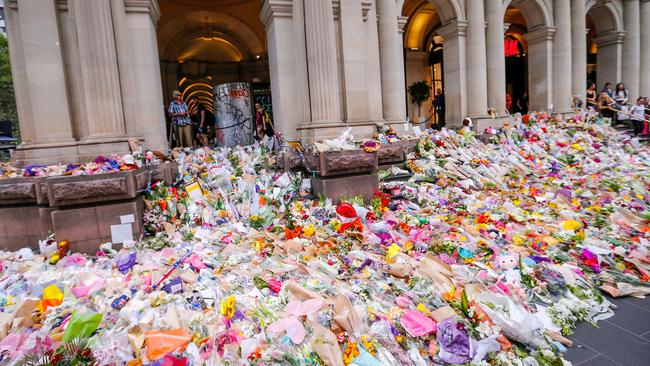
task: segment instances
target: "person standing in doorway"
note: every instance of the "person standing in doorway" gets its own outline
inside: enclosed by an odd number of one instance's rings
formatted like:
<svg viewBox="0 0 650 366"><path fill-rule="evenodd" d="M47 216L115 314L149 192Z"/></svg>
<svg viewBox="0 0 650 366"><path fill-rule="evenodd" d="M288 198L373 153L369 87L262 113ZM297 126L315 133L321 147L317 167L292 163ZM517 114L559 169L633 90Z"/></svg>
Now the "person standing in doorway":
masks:
<svg viewBox="0 0 650 366"><path fill-rule="evenodd" d="M275 133L269 114L263 108L260 103L255 103L255 107L256 115L255 113L256 131L256 137L260 142L265 136L273 137Z"/></svg>
<svg viewBox="0 0 650 366"><path fill-rule="evenodd" d="M528 112L528 106L529 102L528 93L524 92L521 97L517 100L516 104L517 108L517 112L519 112L523 114L527 114Z"/></svg>
<svg viewBox="0 0 650 366"><path fill-rule="evenodd" d="M204 104L200 102L198 102L197 112L198 116L198 125L196 133L198 143L205 147L209 147L208 132L208 113L206 108Z"/></svg>
<svg viewBox="0 0 650 366"><path fill-rule="evenodd" d="M434 108L437 118L437 123L434 128L439 130L446 126L445 117L445 98L444 94L440 88L436 89L436 94L433 101Z"/></svg>
<svg viewBox="0 0 650 366"><path fill-rule="evenodd" d="M180 147L192 147L192 127L187 105L181 98L182 95L180 91L176 90L172 94L173 98L168 108L168 112L173 122L173 127L177 129L178 143Z"/></svg>

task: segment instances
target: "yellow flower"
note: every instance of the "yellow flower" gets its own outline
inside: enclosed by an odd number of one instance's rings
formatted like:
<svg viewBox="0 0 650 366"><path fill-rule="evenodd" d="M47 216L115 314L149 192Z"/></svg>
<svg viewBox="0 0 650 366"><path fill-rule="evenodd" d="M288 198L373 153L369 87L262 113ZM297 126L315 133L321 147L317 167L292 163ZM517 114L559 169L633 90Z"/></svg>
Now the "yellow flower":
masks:
<svg viewBox="0 0 650 366"><path fill-rule="evenodd" d="M386 259L389 260L389 261L399 253L401 252L401 249L397 244L393 243L388 248L386 256Z"/></svg>
<svg viewBox="0 0 650 366"><path fill-rule="evenodd" d="M356 341L348 344L345 350L344 349L343 360L345 365L349 365L360 353L358 349Z"/></svg>
<svg viewBox="0 0 650 366"><path fill-rule="evenodd" d="M408 252L409 251L413 248L413 242L411 241L409 241L404 244L404 250Z"/></svg>
<svg viewBox="0 0 650 366"><path fill-rule="evenodd" d="M303 228L303 235L307 237L311 237L315 232L315 228L313 225L309 225L309 226Z"/></svg>
<svg viewBox="0 0 650 366"><path fill-rule="evenodd" d="M522 246L525 242L525 237L521 235L513 235L512 238L513 244L517 246Z"/></svg>
<svg viewBox="0 0 650 366"><path fill-rule="evenodd" d="M574 144L571 145L571 146L574 150L578 151L582 151L583 149L583 148L580 144L576 143Z"/></svg>
<svg viewBox="0 0 650 366"><path fill-rule="evenodd" d="M429 316L430 312L423 303L419 303L416 307L417 310L428 316Z"/></svg>
<svg viewBox="0 0 650 366"><path fill-rule="evenodd" d="M561 222L561 227L565 230L569 230L574 231L581 228L582 227L581 223L575 220L568 220Z"/></svg>
<svg viewBox="0 0 650 366"><path fill-rule="evenodd" d="M375 350L375 344L373 340L369 337L365 335L364 335L360 337L366 351L372 355L374 355L376 351Z"/></svg>
<svg viewBox="0 0 650 366"><path fill-rule="evenodd" d="M227 298L221 301L220 310L221 315L222 315L228 319L229 319L234 315L235 309L235 297L232 295Z"/></svg>

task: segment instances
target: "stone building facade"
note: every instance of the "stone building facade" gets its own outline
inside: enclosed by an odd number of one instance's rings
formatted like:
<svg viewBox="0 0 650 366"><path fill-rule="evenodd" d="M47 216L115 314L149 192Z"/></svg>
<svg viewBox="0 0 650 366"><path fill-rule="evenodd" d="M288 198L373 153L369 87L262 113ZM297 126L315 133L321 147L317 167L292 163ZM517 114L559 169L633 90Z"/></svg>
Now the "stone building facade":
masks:
<svg viewBox="0 0 650 366"><path fill-rule="evenodd" d="M550 109L555 112L569 112L573 96L584 95L587 82L625 82L631 98L650 93L650 46L650 17L650 1L642 0L6 0L5 11L16 97L23 142L13 156L19 161L49 161L83 159L105 153L126 151L128 137L140 137L148 148L165 150L167 146L164 107L174 89L180 89L187 100L197 97L205 103L210 103L212 86L222 82L245 81L267 90L276 126L289 140L308 140L336 135L348 125L358 134L370 133L377 121L403 126L406 119L421 120L431 114L429 102L419 111L408 99L407 86L420 79L445 92L447 125L457 125L466 115L482 120L490 107L506 115L506 94L515 99L527 91L531 110Z"/></svg>

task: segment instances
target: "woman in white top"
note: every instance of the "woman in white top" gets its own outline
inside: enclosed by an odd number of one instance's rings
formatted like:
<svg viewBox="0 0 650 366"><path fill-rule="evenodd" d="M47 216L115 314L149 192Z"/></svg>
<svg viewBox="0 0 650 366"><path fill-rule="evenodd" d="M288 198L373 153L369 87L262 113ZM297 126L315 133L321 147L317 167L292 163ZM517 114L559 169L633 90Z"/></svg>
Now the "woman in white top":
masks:
<svg viewBox="0 0 650 366"><path fill-rule="evenodd" d="M620 106L627 104L628 98L628 92L625 88L624 84L622 83L617 83L613 98L617 103Z"/></svg>
<svg viewBox="0 0 650 366"><path fill-rule="evenodd" d="M634 135L637 136L640 134L643 129L644 113L645 113L644 98L639 96L635 105L631 107L630 112L634 128Z"/></svg>

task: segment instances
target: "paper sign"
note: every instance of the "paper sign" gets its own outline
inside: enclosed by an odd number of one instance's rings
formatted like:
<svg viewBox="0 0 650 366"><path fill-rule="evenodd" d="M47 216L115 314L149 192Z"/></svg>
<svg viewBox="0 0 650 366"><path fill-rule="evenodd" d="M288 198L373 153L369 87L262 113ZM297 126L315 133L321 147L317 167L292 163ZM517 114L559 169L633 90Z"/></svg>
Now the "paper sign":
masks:
<svg viewBox="0 0 650 366"><path fill-rule="evenodd" d="M130 223L128 224L111 225L111 235L112 239L111 240L113 244L122 243L128 240L133 240L133 235L132 226Z"/></svg>
<svg viewBox="0 0 650 366"><path fill-rule="evenodd" d="M189 197L194 200L199 200L203 198L203 192L198 182L194 182L185 186L185 189Z"/></svg>
<svg viewBox="0 0 650 366"><path fill-rule="evenodd" d="M135 221L135 219L134 214L128 214L130 215L126 215L120 216L120 220L121 224L127 224L134 223Z"/></svg>

